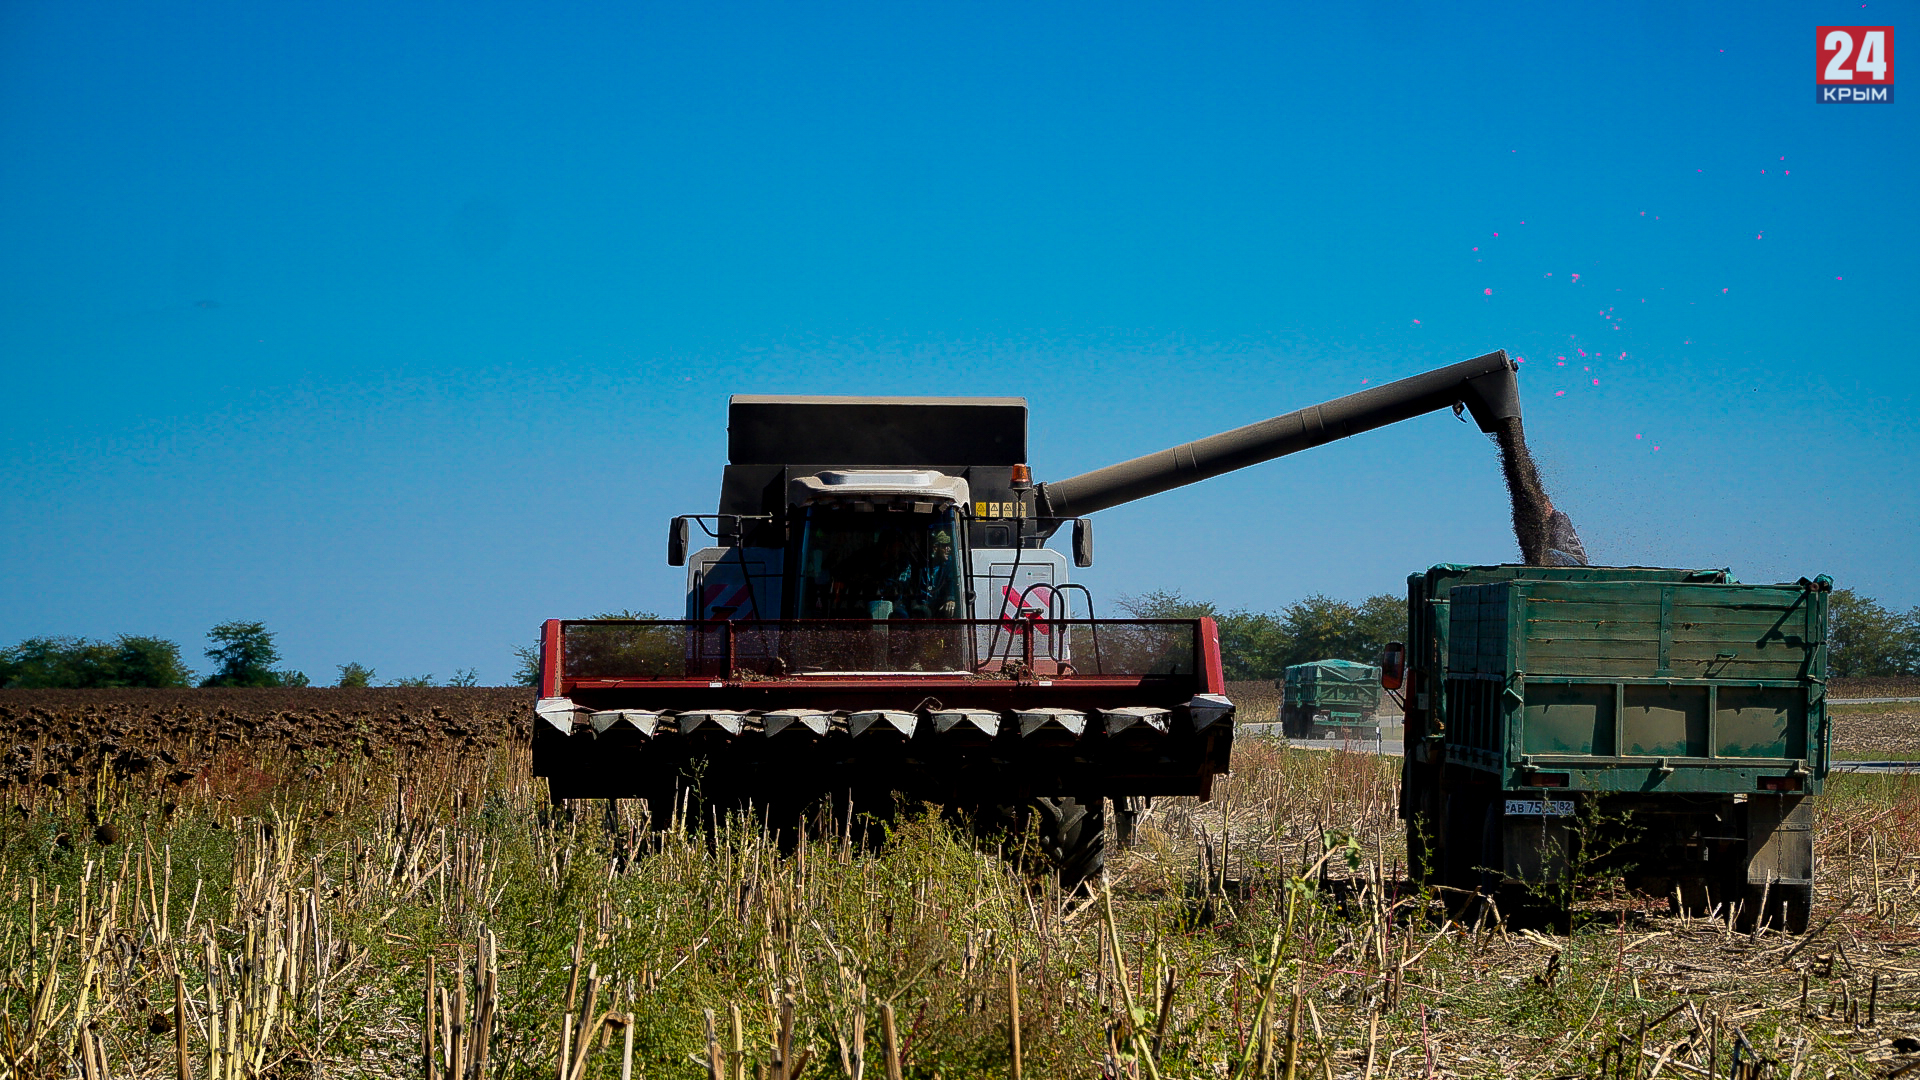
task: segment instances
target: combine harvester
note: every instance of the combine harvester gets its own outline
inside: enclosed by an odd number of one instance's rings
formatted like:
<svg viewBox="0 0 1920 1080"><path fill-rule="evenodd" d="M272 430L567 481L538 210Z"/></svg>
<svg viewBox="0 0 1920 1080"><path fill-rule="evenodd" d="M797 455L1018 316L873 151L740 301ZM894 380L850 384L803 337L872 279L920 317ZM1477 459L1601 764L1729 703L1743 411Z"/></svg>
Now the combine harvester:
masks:
<svg viewBox="0 0 1920 1080"><path fill-rule="evenodd" d="M688 568L683 620L555 620L545 623L533 766L556 800L644 798L659 821L692 792L706 808L753 805L786 822L830 798L837 813L916 798L992 816L1002 807L1038 808L1047 849L1068 884L1098 873L1103 863L1105 800L1115 801L1121 835L1150 796L1208 796L1213 778L1227 770L1234 730L1214 620L1098 620L1090 592L1068 581L1067 555L1044 545L1069 526L1074 566L1092 565L1091 513L1438 409L1469 413L1512 459L1521 434L1515 365L1497 352L1059 482L1034 484L1027 460L1027 405L1021 398L733 397L729 410L729 455L716 514L674 518L667 561ZM695 526L717 542L691 551ZM1542 531L1551 507L1527 512Z"/></svg>

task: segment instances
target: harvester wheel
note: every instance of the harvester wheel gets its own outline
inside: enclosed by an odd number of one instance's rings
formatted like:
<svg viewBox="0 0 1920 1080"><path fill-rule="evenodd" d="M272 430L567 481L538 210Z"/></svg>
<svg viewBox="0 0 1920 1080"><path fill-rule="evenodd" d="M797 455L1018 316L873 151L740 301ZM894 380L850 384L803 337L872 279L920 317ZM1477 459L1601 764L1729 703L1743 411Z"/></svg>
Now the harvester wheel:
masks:
<svg viewBox="0 0 1920 1080"><path fill-rule="evenodd" d="M1098 877L1104 869L1106 839L1104 800L1098 797L1037 797L1034 801L1040 812L1040 836L1044 850L1056 869L1061 886L1068 891Z"/></svg>

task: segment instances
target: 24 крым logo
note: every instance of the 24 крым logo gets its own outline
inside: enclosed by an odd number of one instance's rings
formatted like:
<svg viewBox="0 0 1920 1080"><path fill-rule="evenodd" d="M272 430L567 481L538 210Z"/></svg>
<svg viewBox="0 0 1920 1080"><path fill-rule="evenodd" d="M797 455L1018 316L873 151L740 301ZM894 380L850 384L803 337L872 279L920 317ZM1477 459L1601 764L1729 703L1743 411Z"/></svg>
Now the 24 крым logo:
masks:
<svg viewBox="0 0 1920 1080"><path fill-rule="evenodd" d="M1816 99L1818 103L1892 103L1894 99L1894 32L1892 26L1821 26L1817 28L1816 49L1817 78Z"/></svg>

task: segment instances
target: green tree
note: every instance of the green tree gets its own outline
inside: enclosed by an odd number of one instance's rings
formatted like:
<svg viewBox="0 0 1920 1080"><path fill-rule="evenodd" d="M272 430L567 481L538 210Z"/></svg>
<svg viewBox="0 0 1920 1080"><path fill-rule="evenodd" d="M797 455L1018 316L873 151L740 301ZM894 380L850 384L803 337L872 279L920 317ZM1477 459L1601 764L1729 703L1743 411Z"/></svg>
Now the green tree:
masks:
<svg viewBox="0 0 1920 1080"><path fill-rule="evenodd" d="M373 685L376 675L375 670L353 662L338 667L339 676L336 686L343 688L365 688Z"/></svg>
<svg viewBox="0 0 1920 1080"><path fill-rule="evenodd" d="M1190 600L1176 590L1154 590L1135 596L1120 596L1116 603L1133 619L1195 619L1203 617L1219 618L1222 612L1210 601Z"/></svg>
<svg viewBox="0 0 1920 1080"><path fill-rule="evenodd" d="M122 635L112 644L113 685L132 687L188 687L194 674L183 662L178 643L154 637Z"/></svg>
<svg viewBox="0 0 1920 1080"><path fill-rule="evenodd" d="M192 674L180 659L178 644L153 637L122 635L110 643L74 637L32 637L0 652L0 686L56 688L142 687L187 687Z"/></svg>
<svg viewBox="0 0 1920 1080"><path fill-rule="evenodd" d="M307 676L302 672L272 668L281 658L274 641L274 635L260 622L232 621L218 625L207 633L214 646L206 650L206 656L216 662L216 671L201 683L204 687L297 687L310 685Z"/></svg>
<svg viewBox="0 0 1920 1080"><path fill-rule="evenodd" d="M4 676L4 685L19 688L60 688L97 686L100 673L106 664L105 644L76 637L47 636L26 639L7 649L0 657L0 676Z"/></svg>
<svg viewBox="0 0 1920 1080"><path fill-rule="evenodd" d="M1406 642L1408 629L1406 600L1404 596L1378 594L1367 598L1359 606L1357 626L1361 655L1344 658L1372 664L1377 663L1380 654L1389 642Z"/></svg>
<svg viewBox="0 0 1920 1080"><path fill-rule="evenodd" d="M1215 619L1220 633L1223 668L1228 679L1237 681L1277 677L1291 642L1285 626L1274 615L1239 610L1223 613L1212 602L1187 599L1177 591L1155 590L1136 596L1122 596L1118 604L1129 616L1139 619L1195 619L1209 616Z"/></svg>
<svg viewBox="0 0 1920 1080"><path fill-rule="evenodd" d="M1288 606L1280 616L1291 643L1281 667L1325 659L1353 659L1360 646L1357 626L1359 611L1354 605L1320 594L1313 594Z"/></svg>
<svg viewBox="0 0 1920 1080"><path fill-rule="evenodd" d="M516 659L516 665L513 685L525 687L538 687L540 683L541 665L539 647L523 645L514 647L513 652Z"/></svg>
<svg viewBox="0 0 1920 1080"><path fill-rule="evenodd" d="M478 677L476 669L457 669L452 677L445 684L450 687L460 687L471 688L479 685Z"/></svg>
<svg viewBox="0 0 1920 1080"><path fill-rule="evenodd" d="M1120 599L1120 606L1133 618L1215 618L1220 629L1223 667L1230 680L1260 680L1281 678L1287 666L1326 659L1341 659L1373 664L1388 641L1405 641L1405 600L1386 594L1374 595L1356 605L1317 593L1289 605L1277 614L1239 610L1221 612L1212 602L1188 599L1176 591L1159 590Z"/></svg>
<svg viewBox="0 0 1920 1080"><path fill-rule="evenodd" d="M1228 680L1258 680L1278 678L1284 670L1286 657L1294 647L1291 633L1282 619L1271 614L1235 610L1219 617L1223 666Z"/></svg>
<svg viewBox="0 0 1920 1080"><path fill-rule="evenodd" d="M1890 611L1871 598L1859 595L1852 588L1833 591L1829 598L1829 675L1838 678L1877 677L1896 676L1920 672L1920 608L1903 616Z"/></svg>
<svg viewBox="0 0 1920 1080"><path fill-rule="evenodd" d="M422 676L402 677L394 680L387 685L392 687L417 688L430 687L434 685L432 674Z"/></svg>
<svg viewBox="0 0 1920 1080"><path fill-rule="evenodd" d="M514 646L512 652L516 662L512 685L536 688L540 686L541 656L539 644ZM590 618L604 620L632 620L645 621L656 620L661 617L652 612L624 610L613 612L602 612Z"/></svg>

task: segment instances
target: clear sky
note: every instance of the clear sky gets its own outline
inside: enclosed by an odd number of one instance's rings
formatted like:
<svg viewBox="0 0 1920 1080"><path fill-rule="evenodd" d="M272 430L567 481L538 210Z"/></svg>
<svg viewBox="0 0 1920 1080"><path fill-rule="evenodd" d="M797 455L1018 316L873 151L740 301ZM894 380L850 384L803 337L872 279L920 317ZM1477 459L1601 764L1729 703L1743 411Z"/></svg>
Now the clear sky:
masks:
<svg viewBox="0 0 1920 1080"><path fill-rule="evenodd" d="M291 663L325 683L349 660L391 677L472 669L500 682L541 619L625 607L677 612L683 577L663 559L668 517L714 509L729 393L1016 394L1031 399L1035 476L1054 479L1502 347L1520 356L1528 427L1550 483L1598 562L1728 566L1745 581L1824 573L1899 608L1920 604L1919 55L1895 105L1815 104L1815 25L1873 23L1920 33L1915 4L803 4L77 4L10 0L0 20L0 642L41 634L172 636L199 665L206 627L233 618L266 620ZM1346 598L1399 590L1424 565L1515 558L1493 448L1469 426L1439 414L1098 515L1101 596L1163 588L1261 610L1319 591Z"/></svg>

